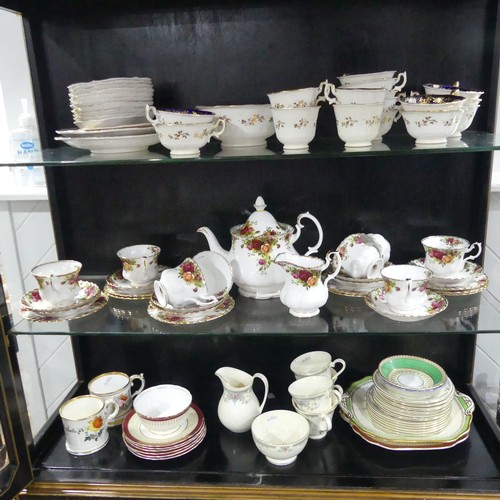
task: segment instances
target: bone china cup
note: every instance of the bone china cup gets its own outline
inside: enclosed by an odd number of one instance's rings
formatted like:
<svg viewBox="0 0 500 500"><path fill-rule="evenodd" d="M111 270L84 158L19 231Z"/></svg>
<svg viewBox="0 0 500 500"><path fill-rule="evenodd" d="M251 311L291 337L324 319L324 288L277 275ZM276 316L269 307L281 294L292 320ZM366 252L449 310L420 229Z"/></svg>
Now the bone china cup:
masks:
<svg viewBox="0 0 500 500"><path fill-rule="evenodd" d="M73 455L86 455L91 454L103 448L107 443L109 439L108 430L108 420L112 420L118 413L119 409L118 405L112 400L105 401L99 397L92 395L84 395L69 400L62 404L59 410L59 413L62 420L65 433L66 443L66 450ZM108 409L113 406L113 410Z"/></svg>
<svg viewBox="0 0 500 500"><path fill-rule="evenodd" d="M384 268L381 272L385 285L385 299L390 308L396 311L408 311L419 307L425 301L428 281L432 276L432 272L422 267L408 264L401 265L391 265Z"/></svg>
<svg viewBox="0 0 500 500"><path fill-rule="evenodd" d="M317 105L318 98L323 88L324 82L317 87L312 87L281 91L267 94L271 104L272 108L294 108L313 107Z"/></svg>
<svg viewBox="0 0 500 500"><path fill-rule="evenodd" d="M205 111L212 111L218 118L226 119L225 131L218 137L222 144L223 148L236 148L267 146L266 140L275 133L270 104L264 104L254 105L248 104L246 105L239 105L197 106L197 109Z"/></svg>
<svg viewBox="0 0 500 500"><path fill-rule="evenodd" d="M374 104L333 104L336 121L338 135L345 144L346 148L351 148L370 147L372 143L378 136L384 107L384 102Z"/></svg>
<svg viewBox="0 0 500 500"><path fill-rule="evenodd" d="M170 384L164 384L151 387L143 391L134 399L133 406L135 411L144 427L154 434L162 435L172 432L180 426L185 418L185 414L192 402L192 396L189 390L181 386Z"/></svg>
<svg viewBox="0 0 500 500"><path fill-rule="evenodd" d="M293 411L283 410L273 410L261 414L254 419L251 426L252 437L257 448L263 454L270 463L280 466L288 465L294 462L299 454L305 447L307 443L309 435L309 424L306 418Z"/></svg>
<svg viewBox="0 0 500 500"><path fill-rule="evenodd" d="M311 106L307 107L285 108L273 108L272 112L277 139L283 144L284 151L307 151L309 148L309 143L314 139L316 132L316 127L320 106Z"/></svg>
<svg viewBox="0 0 500 500"><path fill-rule="evenodd" d="M153 126L157 125L176 124L203 123L208 124L213 122L216 117L214 113L208 110L172 109L166 109L162 110L150 105L146 105L146 117Z"/></svg>
<svg viewBox="0 0 500 500"><path fill-rule="evenodd" d="M452 236L441 235L437 236L428 236L421 241L425 251L425 267L431 271L435 276L449 276L460 272L463 270L465 262L475 259L481 254L482 248L482 243L476 242L472 244L466 239ZM464 255L472 251L476 248L477 252L473 255L466 256Z"/></svg>
<svg viewBox="0 0 500 500"><path fill-rule="evenodd" d="M290 368L297 380L304 377L315 375L328 376L335 382L340 374L345 370L346 364L344 360L339 357L332 361L332 356L327 351L312 351L303 354L294 359L290 364Z"/></svg>
<svg viewBox="0 0 500 500"><path fill-rule="evenodd" d="M122 372L108 372L99 375L92 379L88 384L88 389L90 394L106 399L111 399L118 405L119 411L115 419L108 421L108 427L119 425L124 416L131 408L133 398L144 389L145 381L143 374L129 376ZM135 381L139 381L139 386L135 392L130 392Z"/></svg>
<svg viewBox="0 0 500 500"><path fill-rule="evenodd" d="M82 265L80 262L72 260L60 260L37 265L30 271L37 281L40 295L42 299L53 306L60 306L72 304L80 290L78 282L79 275Z"/></svg>
<svg viewBox="0 0 500 500"><path fill-rule="evenodd" d="M303 411L318 413L323 412L328 412L332 404L332 398L336 396L340 400L343 393L341 385L334 385L333 380L327 376L314 375L299 379L290 384L288 388L288 392L292 397L293 401L297 408Z"/></svg>
<svg viewBox="0 0 500 500"><path fill-rule="evenodd" d="M146 244L140 244L123 248L118 251L117 255L121 261L123 266L122 274L124 278L133 284L138 286L152 282L158 276L158 257L161 251L158 246Z"/></svg>
<svg viewBox="0 0 500 500"><path fill-rule="evenodd" d="M208 143L212 137L219 138L225 129L225 120L220 118L210 123L160 124L154 125L156 131L163 146L170 150L170 156L173 158L196 158L200 156L200 149Z"/></svg>

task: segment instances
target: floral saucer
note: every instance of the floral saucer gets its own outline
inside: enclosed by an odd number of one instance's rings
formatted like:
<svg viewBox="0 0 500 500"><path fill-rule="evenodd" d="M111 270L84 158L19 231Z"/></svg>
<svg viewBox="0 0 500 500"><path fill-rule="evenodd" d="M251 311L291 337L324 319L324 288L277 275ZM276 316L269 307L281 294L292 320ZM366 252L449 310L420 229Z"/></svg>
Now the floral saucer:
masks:
<svg viewBox="0 0 500 500"><path fill-rule="evenodd" d="M20 314L24 319L35 322L53 322L73 320L81 318L93 314L103 308L108 302L105 296L100 291L97 299L92 303L83 305L81 308L66 311L43 313L42 312L36 313L23 306L20 309Z"/></svg>
<svg viewBox="0 0 500 500"><path fill-rule="evenodd" d="M382 286L384 282L382 278L368 279L361 279L357 280L353 278L348 278L340 273L327 284L329 292L339 295L351 297L363 297L371 291Z"/></svg>
<svg viewBox="0 0 500 500"><path fill-rule="evenodd" d="M368 376L358 381L354 382L344 394L340 404L342 418L348 422L356 433L367 442L387 449L400 451L417 450L430 450L450 448L468 439L474 408L474 403L470 397L457 391L453 399L450 421L444 429L430 436L409 436L399 433L383 430L375 425L368 412L367 403L367 392L373 385L372 376Z"/></svg>
<svg viewBox="0 0 500 500"><path fill-rule="evenodd" d="M92 303L96 300L100 294L99 286L94 283L87 281L79 281L78 283L80 290L72 304L61 306L55 306L44 300L40 297L39 289L35 289L24 295L21 299L21 303L22 307L39 314L50 314L79 309Z"/></svg>
<svg viewBox="0 0 500 500"><path fill-rule="evenodd" d="M471 262L465 262L464 269L460 272L448 277L434 276L429 280L429 285L431 289L443 295L452 296L464 296L479 293L488 287L489 281L481 266ZM416 265L421 267L425 267L425 258L421 258L410 261L410 264Z"/></svg>
<svg viewBox="0 0 500 500"><path fill-rule="evenodd" d="M123 277L121 268L107 277L104 292L108 296L128 300L141 300L150 298L154 290L154 280L143 285L134 285ZM158 277L165 268L166 270L166 266L158 266Z"/></svg>
<svg viewBox="0 0 500 500"><path fill-rule="evenodd" d="M365 297L365 303L372 309L379 314L392 320L404 322L411 322L418 321L430 318L434 316L438 313L444 311L448 305L448 301L438 293L430 290L426 290L426 299L424 303L414 310L402 312L397 312L390 307L385 300L385 289L382 287L368 293Z"/></svg>
<svg viewBox="0 0 500 500"><path fill-rule="evenodd" d="M196 312L192 310L189 312L178 310L173 310L160 307L156 301L152 298L148 306L148 313L152 318L165 323L174 324L193 324L211 321L224 316L230 312L234 308L235 302L233 298L228 294L225 299L208 308L205 306L200 310Z"/></svg>

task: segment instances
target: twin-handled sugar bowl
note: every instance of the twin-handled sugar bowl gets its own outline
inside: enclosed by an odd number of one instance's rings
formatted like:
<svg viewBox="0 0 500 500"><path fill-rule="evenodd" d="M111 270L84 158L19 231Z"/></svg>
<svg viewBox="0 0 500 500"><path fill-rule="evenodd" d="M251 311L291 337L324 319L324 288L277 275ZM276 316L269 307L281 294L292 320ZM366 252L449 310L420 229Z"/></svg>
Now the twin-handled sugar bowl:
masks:
<svg viewBox="0 0 500 500"><path fill-rule="evenodd" d="M317 252L323 240L323 232L319 221L308 212L303 213L298 216L295 228L287 224L278 222L266 209L266 205L263 198L259 196L254 206L256 211L252 213L245 223L231 228L232 245L228 252L222 248L213 232L207 226L198 229L207 239L211 251L217 252L225 257L232 267L234 281L239 288L240 293L244 296L260 299L278 297L286 279L286 273L274 260L279 253L298 254L293 245L301 235L302 219L307 218L313 221L318 231L318 242L307 250L306 255Z"/></svg>

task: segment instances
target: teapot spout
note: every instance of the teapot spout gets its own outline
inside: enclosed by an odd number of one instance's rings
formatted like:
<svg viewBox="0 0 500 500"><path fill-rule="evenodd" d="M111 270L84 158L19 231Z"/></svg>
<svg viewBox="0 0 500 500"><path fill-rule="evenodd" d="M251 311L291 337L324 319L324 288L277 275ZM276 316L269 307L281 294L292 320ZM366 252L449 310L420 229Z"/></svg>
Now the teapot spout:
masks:
<svg viewBox="0 0 500 500"><path fill-rule="evenodd" d="M229 259L229 252L222 248L213 232L207 227L200 227L197 231L205 236L209 245L210 250L217 253L221 255L227 259Z"/></svg>

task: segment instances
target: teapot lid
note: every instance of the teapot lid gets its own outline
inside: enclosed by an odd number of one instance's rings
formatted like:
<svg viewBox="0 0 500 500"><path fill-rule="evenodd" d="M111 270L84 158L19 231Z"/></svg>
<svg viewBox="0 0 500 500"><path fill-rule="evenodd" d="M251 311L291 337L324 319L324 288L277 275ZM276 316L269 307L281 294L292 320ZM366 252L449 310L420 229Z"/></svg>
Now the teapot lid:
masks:
<svg viewBox="0 0 500 500"><path fill-rule="evenodd" d="M279 231L283 230L272 214L265 210L266 206L264 199L260 196L258 196L255 202L254 206L256 210L251 214L240 231L250 231L255 234L262 233L270 230Z"/></svg>

